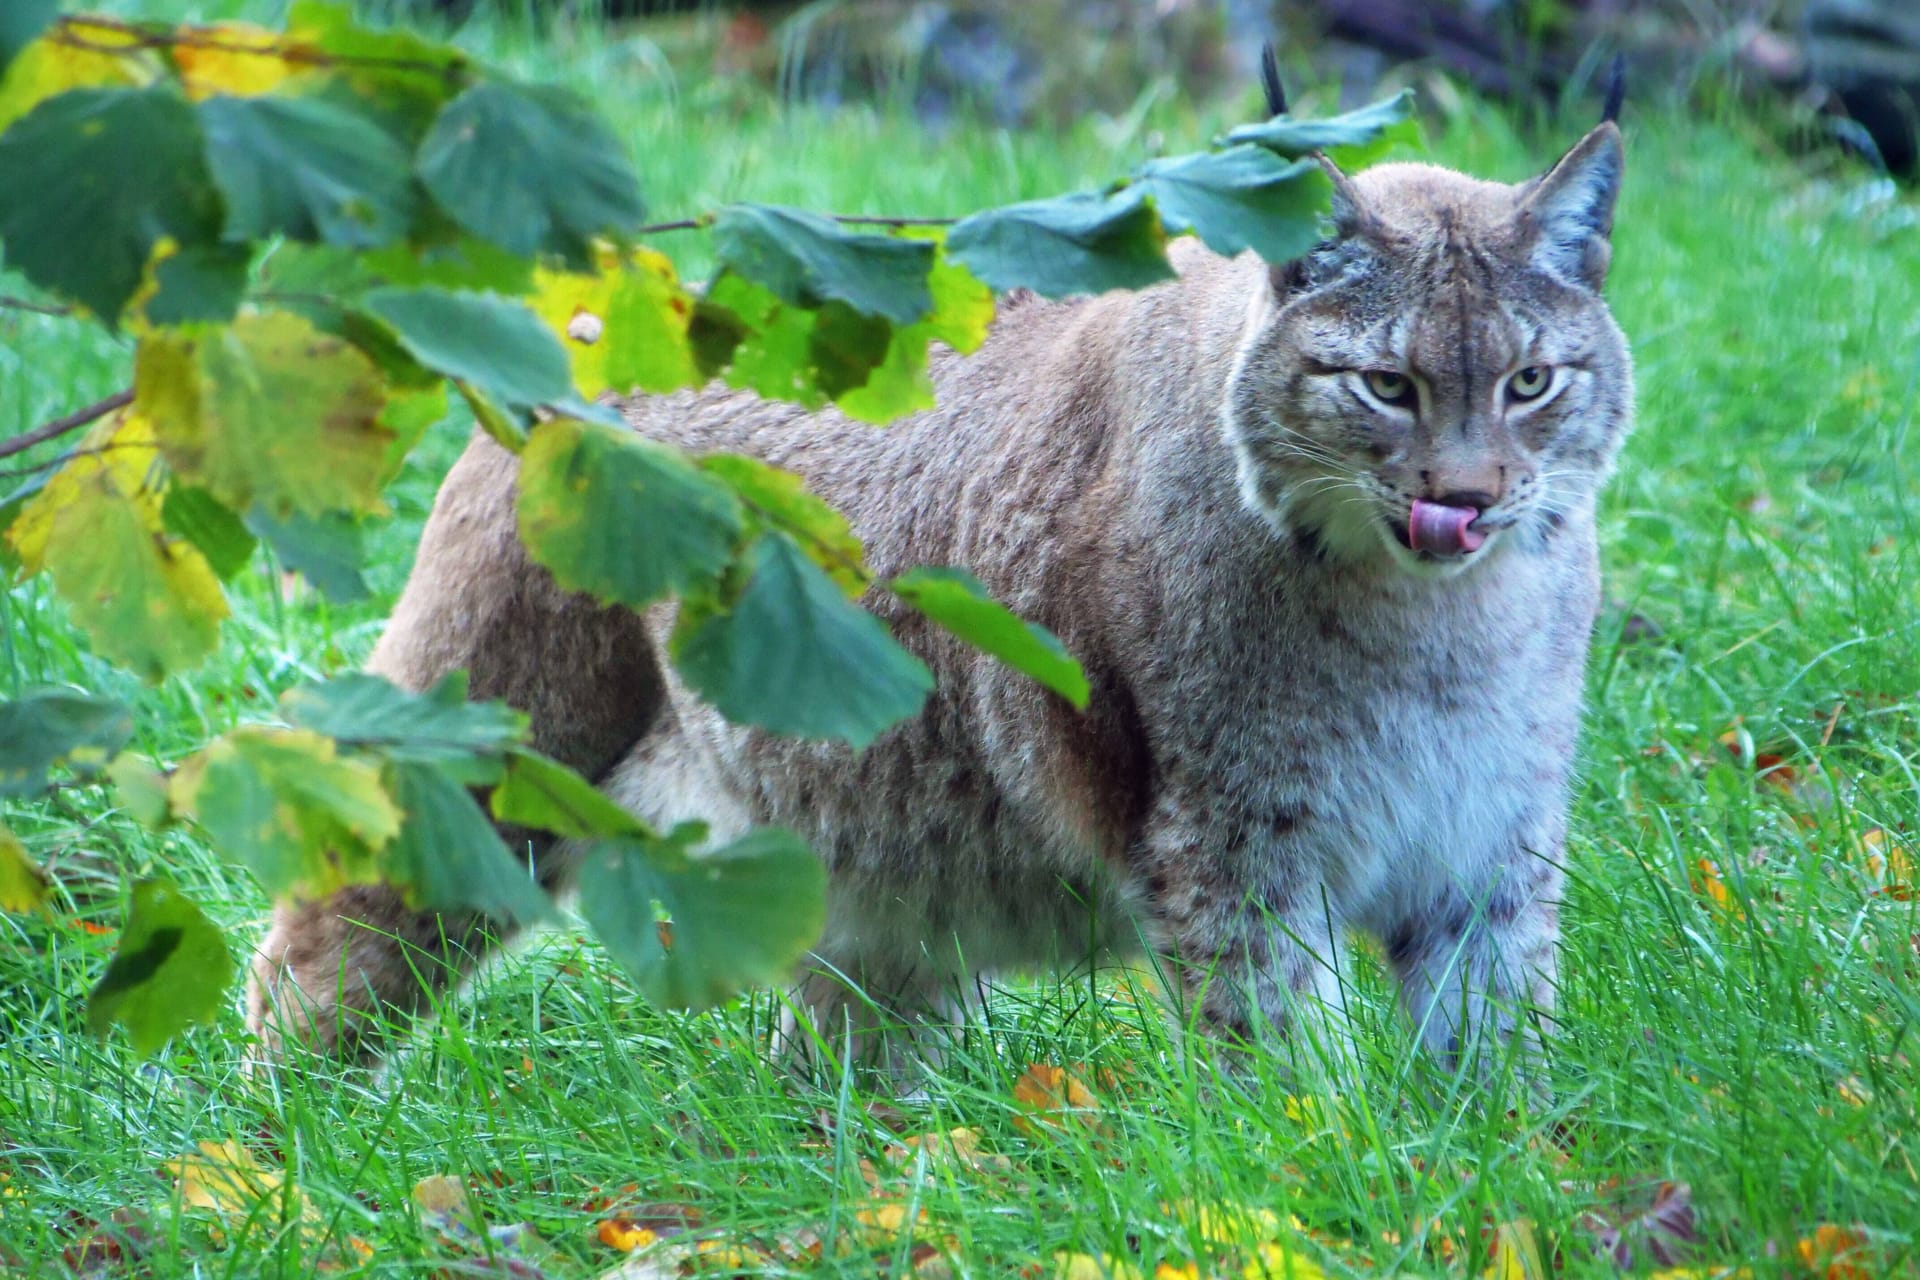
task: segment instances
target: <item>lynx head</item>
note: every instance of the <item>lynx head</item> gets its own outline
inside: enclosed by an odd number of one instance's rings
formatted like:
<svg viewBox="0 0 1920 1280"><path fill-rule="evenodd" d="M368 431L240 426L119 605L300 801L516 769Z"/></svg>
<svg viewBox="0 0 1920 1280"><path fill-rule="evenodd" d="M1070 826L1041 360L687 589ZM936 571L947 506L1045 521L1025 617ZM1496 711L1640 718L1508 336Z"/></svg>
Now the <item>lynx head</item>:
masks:
<svg viewBox="0 0 1920 1280"><path fill-rule="evenodd" d="M1432 577L1461 572L1507 549L1539 548L1568 518L1583 518L1629 427L1633 387L1625 342L1601 296L1623 156L1620 133L1610 121L1594 129L1543 176L1517 186L1487 183L1429 165L1385 164L1350 179L1327 164L1334 189L1331 236L1304 258L1271 268L1229 383L1225 419L1246 501L1282 530L1311 533L1330 554L1347 560L1384 559Z"/></svg>

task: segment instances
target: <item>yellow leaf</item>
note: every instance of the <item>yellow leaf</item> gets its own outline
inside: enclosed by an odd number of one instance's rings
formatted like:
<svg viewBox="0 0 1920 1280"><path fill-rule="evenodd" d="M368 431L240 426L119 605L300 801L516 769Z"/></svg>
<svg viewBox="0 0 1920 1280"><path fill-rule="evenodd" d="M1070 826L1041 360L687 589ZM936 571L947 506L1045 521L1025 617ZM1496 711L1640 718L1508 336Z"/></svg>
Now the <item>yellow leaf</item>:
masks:
<svg viewBox="0 0 1920 1280"><path fill-rule="evenodd" d="M1141 1273L1137 1267L1105 1254L1097 1258L1087 1254L1059 1252L1054 1255L1056 1267L1052 1280L1142 1280Z"/></svg>
<svg viewBox="0 0 1920 1280"><path fill-rule="evenodd" d="M1161 1205L1161 1211L1202 1240L1212 1244L1243 1244L1278 1241L1282 1236L1283 1224L1275 1212L1260 1207L1228 1204L1204 1204L1188 1200Z"/></svg>
<svg viewBox="0 0 1920 1280"><path fill-rule="evenodd" d="M277 88L288 79L308 69L313 50L287 35L248 23L221 22L182 30L183 39L173 47L172 55L188 97L197 101L219 94L242 97L260 96Z"/></svg>
<svg viewBox="0 0 1920 1280"><path fill-rule="evenodd" d="M7 534L28 573L45 570L100 654L152 682L201 662L216 645L219 625L229 612L216 575L196 547L163 531L159 512L165 474L156 469L151 426L138 414L126 413L102 423L86 436L79 451L28 504Z"/></svg>
<svg viewBox="0 0 1920 1280"><path fill-rule="evenodd" d="M1496 1225L1493 1261L1483 1274L1486 1280L1551 1280L1551 1273L1544 1265L1531 1222L1523 1218Z"/></svg>
<svg viewBox="0 0 1920 1280"><path fill-rule="evenodd" d="M302 1238L316 1243L325 1236L325 1222L318 1210L281 1173L261 1167L251 1153L234 1140L223 1143L200 1142L195 1153L169 1162L163 1167L178 1180L182 1205L212 1211L226 1228L242 1230L255 1220L272 1230L288 1219L298 1223ZM263 1209L262 1203L272 1197L279 1202Z"/></svg>
<svg viewBox="0 0 1920 1280"><path fill-rule="evenodd" d="M319 899L346 885L377 880L381 869L375 854L397 835L402 815L382 785L378 769L364 760L339 756L335 741L310 731L251 726L232 731L181 766L170 779L169 794L173 809L196 820L222 855L250 868L270 893Z"/></svg>
<svg viewBox="0 0 1920 1280"><path fill-rule="evenodd" d="M599 253L596 273L537 270L530 305L561 341L569 355L576 389L589 400L608 390L663 392L699 383L688 338L693 302L680 284L670 260L652 249L633 249L624 259L606 248Z"/></svg>
<svg viewBox="0 0 1920 1280"><path fill-rule="evenodd" d="M885 1154L896 1163L905 1163L913 1159L917 1153L924 1152L930 1167L963 1169L984 1173L1004 1173L1012 1170L1012 1161L1004 1155L987 1154L981 1151L982 1131L973 1128L959 1127L943 1133L931 1133L906 1138L901 1145L886 1147Z"/></svg>
<svg viewBox="0 0 1920 1280"><path fill-rule="evenodd" d="M141 337L136 354L135 410L153 422L153 438L182 480L204 487L231 510L243 513L259 503L277 514L377 513L394 433L381 419L386 399L379 372L364 354L290 311L240 315L228 329L153 329Z"/></svg>
<svg viewBox="0 0 1920 1280"><path fill-rule="evenodd" d="M1913 894L1915 883L1913 858L1906 846L1890 838L1884 830L1876 827L1860 835L1855 842L1857 860L1886 896L1905 901Z"/></svg>
<svg viewBox="0 0 1920 1280"><path fill-rule="evenodd" d="M49 897L49 886L43 872L30 858L20 840L4 825L0 825L0 911L24 913L36 910L43 906Z"/></svg>
<svg viewBox="0 0 1920 1280"><path fill-rule="evenodd" d="M1247 1264L1242 1273L1246 1280L1326 1280L1325 1272L1320 1266L1305 1255L1299 1242L1262 1241L1254 1247L1254 1258Z"/></svg>
<svg viewBox="0 0 1920 1280"><path fill-rule="evenodd" d="M0 132L47 99L77 88L144 85L153 79L158 66L132 33L80 18L71 18L22 50L0 78Z"/></svg>

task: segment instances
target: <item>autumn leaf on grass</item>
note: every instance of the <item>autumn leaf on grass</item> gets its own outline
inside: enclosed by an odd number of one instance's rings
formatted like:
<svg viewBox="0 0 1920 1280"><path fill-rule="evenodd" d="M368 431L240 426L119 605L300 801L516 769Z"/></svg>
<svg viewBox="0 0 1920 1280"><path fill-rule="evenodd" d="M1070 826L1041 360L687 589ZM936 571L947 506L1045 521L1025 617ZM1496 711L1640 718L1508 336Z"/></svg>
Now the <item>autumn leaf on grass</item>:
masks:
<svg viewBox="0 0 1920 1280"><path fill-rule="evenodd" d="M463 1180L440 1173L422 1179L415 1184L411 1193L422 1222L438 1233L443 1241L464 1253L477 1253L488 1259L488 1268L483 1274L508 1276L526 1280L536 1280L545 1274L539 1265L549 1248L529 1224L489 1225L470 1200Z"/></svg>
<svg viewBox="0 0 1920 1280"><path fill-rule="evenodd" d="M1900 902L1910 901L1915 895L1914 861L1909 850L1882 829L1877 827L1861 834L1855 842L1856 862L1877 885L1875 893Z"/></svg>
<svg viewBox="0 0 1920 1280"><path fill-rule="evenodd" d="M1710 859L1702 858L1695 861L1696 874L1690 876L1690 883L1695 893L1701 896L1717 912L1735 920L1745 919L1744 914L1726 883L1716 863Z"/></svg>
<svg viewBox="0 0 1920 1280"><path fill-rule="evenodd" d="M36 910L45 904L51 888L45 874L30 858L21 842L5 825L0 825L0 911L24 913Z"/></svg>
<svg viewBox="0 0 1920 1280"><path fill-rule="evenodd" d="M1622 1208L1610 1211L1592 1210L1582 1215L1576 1225L1591 1238L1597 1255L1626 1271L1649 1260L1667 1268L1678 1265L1698 1239L1690 1191L1686 1183L1662 1182L1655 1191L1650 1204L1643 1209Z"/></svg>
<svg viewBox="0 0 1920 1280"><path fill-rule="evenodd" d="M663 1240L682 1235L699 1228L703 1220L702 1212L694 1205L660 1203L654 1204L623 1205L614 1216L601 1220L596 1226L597 1239L605 1246L627 1252L647 1248Z"/></svg>
<svg viewBox="0 0 1920 1280"><path fill-rule="evenodd" d="M1182 1200L1160 1205L1161 1212L1198 1240L1215 1245L1244 1245L1278 1241L1283 1237L1285 1224L1275 1212L1261 1207L1226 1203L1205 1203L1189 1200Z"/></svg>
<svg viewBox="0 0 1920 1280"><path fill-rule="evenodd" d="M977 1128L957 1127L943 1133L929 1133L907 1137L901 1143L885 1146L883 1154L896 1165L908 1165L924 1154L929 1167L936 1170L954 1169L986 1174L1003 1174L1011 1172L1015 1166L1008 1156L984 1153L981 1149L983 1133Z"/></svg>
<svg viewBox="0 0 1920 1280"><path fill-rule="evenodd" d="M1803 1267L1811 1274L1824 1280L1864 1280L1882 1274L1866 1257L1867 1240L1860 1231L1823 1223L1809 1236L1797 1241L1795 1251Z"/></svg>
<svg viewBox="0 0 1920 1280"><path fill-rule="evenodd" d="M1553 1273L1545 1263L1531 1222L1524 1218L1498 1224L1494 1227L1492 1258L1489 1266L1483 1274L1485 1280L1551 1280Z"/></svg>
<svg viewBox="0 0 1920 1280"><path fill-rule="evenodd" d="M1063 1129L1070 1120L1089 1131L1099 1128L1100 1103L1080 1079L1064 1068L1040 1064L1030 1064L1013 1087L1013 1099L1025 1113L1014 1117L1015 1128L1030 1135Z"/></svg>
<svg viewBox="0 0 1920 1280"><path fill-rule="evenodd" d="M177 1179L181 1204L212 1212L220 1221L219 1241L227 1232L241 1239L257 1228L270 1232L292 1226L308 1248L321 1251L322 1270L337 1270L342 1264L355 1265L371 1255L371 1247L354 1236L334 1243L327 1218L284 1173L262 1167L248 1150L233 1140L223 1143L201 1142L194 1153L169 1162L163 1168Z"/></svg>

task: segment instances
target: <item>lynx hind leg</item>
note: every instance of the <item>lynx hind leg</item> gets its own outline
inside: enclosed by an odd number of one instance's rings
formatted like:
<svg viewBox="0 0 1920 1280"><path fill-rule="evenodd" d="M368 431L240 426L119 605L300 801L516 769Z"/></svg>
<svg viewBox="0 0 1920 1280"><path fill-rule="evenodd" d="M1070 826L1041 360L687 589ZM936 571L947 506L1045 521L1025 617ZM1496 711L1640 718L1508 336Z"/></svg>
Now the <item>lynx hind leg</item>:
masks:
<svg viewBox="0 0 1920 1280"><path fill-rule="evenodd" d="M532 746L597 780L653 725L665 703L665 684L642 616L565 592L529 558L518 537L514 506L517 459L484 435L476 435L443 484L423 533L413 572L368 666L403 688L420 692L458 668L469 672L471 698L503 700L530 716ZM365 1058L379 1051L366 1028L410 1018L470 971L505 926L479 919L410 910L391 889L356 886L323 902L282 905L255 965L249 997L249 1025L274 1056L292 1039ZM563 876L546 840L503 829L511 849L531 848L542 880L551 884Z"/></svg>

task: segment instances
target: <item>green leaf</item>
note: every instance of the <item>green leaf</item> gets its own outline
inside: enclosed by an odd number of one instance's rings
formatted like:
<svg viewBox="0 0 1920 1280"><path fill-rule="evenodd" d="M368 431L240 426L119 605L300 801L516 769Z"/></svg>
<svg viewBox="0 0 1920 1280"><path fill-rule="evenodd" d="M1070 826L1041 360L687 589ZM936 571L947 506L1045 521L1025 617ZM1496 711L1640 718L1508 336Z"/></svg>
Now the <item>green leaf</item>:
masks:
<svg viewBox="0 0 1920 1280"><path fill-rule="evenodd" d="M22 556L34 568L43 563L76 623L88 633L98 654L152 682L198 664L217 647L219 625L228 612L218 581L203 555L187 541L163 535L157 514L137 490L130 492L107 466L82 467L67 485L64 472L42 491L34 506L46 508L45 540L36 557Z"/></svg>
<svg viewBox="0 0 1920 1280"><path fill-rule="evenodd" d="M415 198L409 155L388 133L360 114L323 97L214 97L197 105L212 176L226 203L225 237L231 241L255 241L278 235L368 249L403 237L413 217Z"/></svg>
<svg viewBox="0 0 1920 1280"><path fill-rule="evenodd" d="M224 1005L225 994L234 976L234 961L218 928L170 883L149 878L133 885L131 907L113 959L88 998L87 1021L90 1032L103 1037L114 1022L124 1027L137 1054L149 1055L191 1024L212 1022Z"/></svg>
<svg viewBox="0 0 1920 1280"><path fill-rule="evenodd" d="M612 836L651 836L647 826L572 770L547 757L525 750L514 750L508 753L505 778L491 795L490 810L498 821L552 832L566 839Z"/></svg>
<svg viewBox="0 0 1920 1280"><path fill-rule="evenodd" d="M307 517L294 512L279 518L264 507L255 506L244 517L246 529L270 547L284 569L301 574L331 602L343 604L366 599L371 593L360 570L366 559L360 521L339 512Z"/></svg>
<svg viewBox="0 0 1920 1280"><path fill-rule="evenodd" d="M149 418L166 459L183 481L203 487L231 510L245 512L257 504L278 515L381 510L380 490L393 433L379 420L385 399L380 376L367 357L343 340L321 332L305 318L284 310L241 315L230 328L211 330L154 330L143 336L136 357L135 410Z"/></svg>
<svg viewBox="0 0 1920 1280"><path fill-rule="evenodd" d="M548 568L562 587L637 608L667 595L709 585L727 566L744 529L740 509L732 493L671 446L644 439L632 431L561 418L536 426L521 458L517 527L533 559Z"/></svg>
<svg viewBox="0 0 1920 1280"><path fill-rule="evenodd" d="M661 839L618 839L599 842L585 858L579 874L581 913L649 1001L663 1007L698 1010L718 1005L748 986L785 981L819 935L825 916L825 870L817 857L795 836L783 830L763 827L719 848L692 854L690 847L705 836L704 826L688 823Z"/></svg>
<svg viewBox="0 0 1920 1280"><path fill-rule="evenodd" d="M475 388L510 408L524 409L565 399L572 388L568 356L556 337L524 304L495 296L430 288L406 289L392 288L373 291L362 300L365 310L391 327L408 353L426 367Z"/></svg>
<svg viewBox="0 0 1920 1280"><path fill-rule="evenodd" d="M637 182L624 147L595 112L574 96L563 91L489 81L468 89L444 108L418 149L417 172L432 196L462 228L525 258L541 251L554 252L581 266L590 262L590 240L597 235L630 233L645 220Z"/></svg>
<svg viewBox="0 0 1920 1280"><path fill-rule="evenodd" d="M1356 169L1376 160L1396 143L1418 143L1418 126L1412 115L1413 91L1404 89L1398 94L1345 114L1321 120L1303 119L1283 114L1263 122L1236 127L1227 135L1226 143L1257 145L1290 160L1304 158L1316 151L1324 152L1344 169Z"/></svg>
<svg viewBox="0 0 1920 1280"><path fill-rule="evenodd" d="M979 279L999 292L1024 287L1048 297L1142 288L1175 275L1165 256L1165 236L1158 218L1138 187L1130 187L1108 196L1078 194L1008 206L975 214L955 226L947 237L946 251Z"/></svg>
<svg viewBox="0 0 1920 1280"><path fill-rule="evenodd" d="M0 136L0 229L8 262L34 283L82 303L113 328L125 304L138 289L156 242L169 235L184 247L213 241L218 236L221 202L208 174L199 126L190 105L173 89L81 89L46 100Z"/></svg>
<svg viewBox="0 0 1920 1280"><path fill-rule="evenodd" d="M405 814L399 833L381 856L386 877L404 887L409 905L436 910L473 909L492 919L526 924L553 915L553 904L534 880L527 865L516 859L465 786L437 767L419 762L395 761L386 772L392 795Z"/></svg>
<svg viewBox="0 0 1920 1280"><path fill-rule="evenodd" d="M787 533L852 598L858 598L870 583L861 545L843 514L807 490L801 476L745 455L718 453L700 457L699 466L725 483L746 504L757 523Z"/></svg>
<svg viewBox="0 0 1920 1280"><path fill-rule="evenodd" d="M662 393L702 383L687 336L695 304L676 276L669 261L651 250L634 250L631 262L618 273L606 320L604 379L614 390ZM582 394L598 394L583 387Z"/></svg>
<svg viewBox="0 0 1920 1280"><path fill-rule="evenodd" d="M772 533L759 538L744 556L749 574L736 600L720 611L684 607L671 644L677 666L686 683L731 720L787 735L841 739L860 750L886 729L918 712L934 682L926 666L897 644L879 620L847 599L836 583L784 536Z"/></svg>
<svg viewBox="0 0 1920 1280"><path fill-rule="evenodd" d="M60 7L60 0L9 0L8 6L0 9L0 73L4 73L9 64L51 24Z"/></svg>
<svg viewBox="0 0 1920 1280"><path fill-rule="evenodd" d="M119 702L60 689L28 694L0 704L0 795L30 794L46 787L49 769L61 764L90 771L100 768L130 738L133 726L129 710Z"/></svg>
<svg viewBox="0 0 1920 1280"><path fill-rule="evenodd" d="M836 404L847 416L877 425L935 405L934 387L927 371L928 345L936 340L963 354L977 349L984 340L995 311L992 291L943 251L928 278L935 305L933 313L922 322L893 331L885 356L870 372L864 384L836 397Z"/></svg>
<svg viewBox="0 0 1920 1280"><path fill-rule="evenodd" d="M248 563L258 541L238 516L204 489L191 485L176 483L169 486L163 498L161 510L162 525L169 532L184 538L201 552L216 575L223 581L231 578Z"/></svg>
<svg viewBox="0 0 1920 1280"><path fill-rule="evenodd" d="M142 310L150 323L160 325L199 323L225 324L233 320L249 284L250 246L212 245L187 247L162 258L153 267L156 289L154 296L144 303Z"/></svg>
<svg viewBox="0 0 1920 1280"><path fill-rule="evenodd" d="M1078 709L1086 708L1090 690L1083 669L1051 632L1037 624L1026 622L992 597L974 576L958 568L918 567L894 578L887 587L925 616L969 644L993 656L1064 697Z"/></svg>
<svg viewBox="0 0 1920 1280"><path fill-rule="evenodd" d="M529 718L502 702L468 702L466 673L452 671L424 693L408 693L378 674L353 672L322 682L307 682L287 691L280 699L281 714L291 723L348 744L380 748L391 760L459 768L461 782L476 783L500 778L499 755L526 738Z"/></svg>
<svg viewBox="0 0 1920 1280"><path fill-rule="evenodd" d="M716 277L697 305L689 335L704 371L722 371L728 386L755 392L763 398L785 400L815 409L826 401L814 372L813 332L819 313L785 304L765 288L725 270Z"/></svg>
<svg viewBox="0 0 1920 1280"><path fill-rule="evenodd" d="M927 241L850 231L831 219L798 210L741 203L721 211L713 230L715 256L724 266L761 285L791 305L816 310L831 300L842 302L858 312L905 326L925 318L934 306L926 278L935 261L935 246Z"/></svg>
<svg viewBox="0 0 1920 1280"><path fill-rule="evenodd" d="M171 820L172 814L168 791L168 778L151 761L133 752L122 752L107 765L106 772L115 787L121 810L141 824L155 830L165 827Z"/></svg>
<svg viewBox="0 0 1920 1280"><path fill-rule="evenodd" d="M0 911L23 914L38 910L45 905L51 895L51 887L45 874L30 858L21 842L4 824L0 824Z"/></svg>
<svg viewBox="0 0 1920 1280"><path fill-rule="evenodd" d="M1153 195L1165 226L1170 230L1193 231L1213 251L1229 258L1251 248L1268 262L1287 262L1310 250L1320 239L1320 217L1329 207L1331 184L1324 171L1312 159L1287 162L1258 147L1246 146L1152 162L1142 167L1136 178Z"/></svg>
<svg viewBox="0 0 1920 1280"><path fill-rule="evenodd" d="M250 727L232 731L182 766L169 784L173 808L198 822L223 858L250 869L271 895L321 899L344 885L377 881L380 869L375 853L397 834L401 815L382 787L377 769L363 761L339 758L333 741L305 730Z"/></svg>

